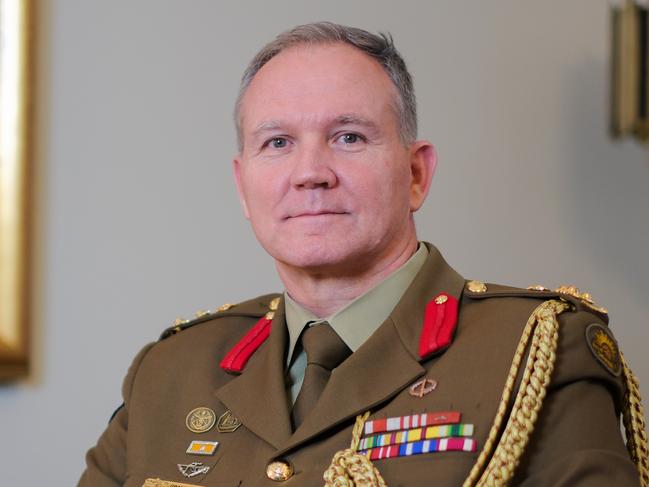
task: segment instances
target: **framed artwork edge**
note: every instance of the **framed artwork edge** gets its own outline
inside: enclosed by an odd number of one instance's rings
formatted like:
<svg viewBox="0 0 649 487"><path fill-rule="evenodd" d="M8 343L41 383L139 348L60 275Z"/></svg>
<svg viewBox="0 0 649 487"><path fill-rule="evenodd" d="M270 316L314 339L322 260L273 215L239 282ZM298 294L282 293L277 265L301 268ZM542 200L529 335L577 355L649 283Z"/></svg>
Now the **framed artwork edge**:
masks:
<svg viewBox="0 0 649 487"><path fill-rule="evenodd" d="M35 57L35 0L0 0L0 384L28 377L31 363L30 350L31 310L31 266L32 260L31 229L33 208L32 189L34 145L36 139L34 135Z"/></svg>

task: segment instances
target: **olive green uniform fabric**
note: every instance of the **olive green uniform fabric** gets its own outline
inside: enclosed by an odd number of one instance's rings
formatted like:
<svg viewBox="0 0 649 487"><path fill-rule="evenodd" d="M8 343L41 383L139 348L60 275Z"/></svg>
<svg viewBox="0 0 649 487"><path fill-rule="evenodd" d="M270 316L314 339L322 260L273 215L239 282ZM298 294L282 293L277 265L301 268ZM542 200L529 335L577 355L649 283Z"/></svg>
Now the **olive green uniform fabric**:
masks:
<svg viewBox="0 0 649 487"><path fill-rule="evenodd" d="M196 325L143 349L132 364L123 387L125 406L118 411L97 444L87 455L87 468L78 484L83 487L140 487L148 477L208 486L300 486L323 485L322 476L334 453L349 446L355 415L371 409L371 419L450 410L462 412L462 423L473 423L479 451L433 453L374 461L389 486L460 486L467 476L487 438L521 331L535 307L557 294L489 285L486 294L466 291L464 279L446 264L436 249L430 245L427 261L393 311L375 333L334 371L316 407L295 432L291 432L289 403L285 388L285 365L288 336L282 302L274 317L270 336L251 358L241 376L232 375L219 368L218 363L268 309L269 302L276 295L263 296L199 321ZM619 415L624 390L620 379L606 370L594 357L585 340L586 326L606 320L574 300L575 310L560 315L560 335L556 366L538 423L512 485L527 486L615 486L638 485L638 475L626 452L619 429ZM459 300L458 324L453 343L444 351L421 362L417 352L426 303L443 291ZM243 424L233 433L220 433L215 429L197 435L184 426L187 413L200 405L212 408L218 416L229 409ZM296 473L288 480L279 484L265 477L267 463L281 457L292 464ZM184 453L192 440L220 441L215 456L192 456ZM408 394L409 385L423 376L438 381L438 389L420 398ZM177 464L200 462L210 467L209 473L190 479L181 476Z"/></svg>

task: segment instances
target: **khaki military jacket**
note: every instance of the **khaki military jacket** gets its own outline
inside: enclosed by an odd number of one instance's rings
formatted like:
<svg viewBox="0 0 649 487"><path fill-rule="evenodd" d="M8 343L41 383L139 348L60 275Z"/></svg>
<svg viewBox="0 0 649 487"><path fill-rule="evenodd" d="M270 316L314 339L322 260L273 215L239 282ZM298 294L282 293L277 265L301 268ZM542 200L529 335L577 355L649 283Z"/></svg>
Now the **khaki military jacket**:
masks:
<svg viewBox="0 0 649 487"><path fill-rule="evenodd" d="M83 487L141 487L148 478L212 487L251 486L322 486L322 476L336 452L349 447L356 416L369 410L371 420L425 413L459 411L462 424L472 424L477 451L445 451L381 459L373 462L389 486L460 486L464 482L486 441L495 417L510 366L524 327L534 309L546 300L559 297L553 292L524 290L488 284L477 292L468 291L465 280L446 263L436 249L430 245L427 261L394 310L376 332L335 370L316 407L296 431L292 431L285 381L285 357L288 338L282 302L274 315L269 338L253 353L241 374L226 373L218 363L268 311L270 301L279 295L263 296L196 320L184 329L144 348L136 357L123 384L124 406L117 411L95 447L87 453L87 468L78 484ZM556 365L536 426L511 484L525 486L617 486L638 485L638 474L624 446L619 424L624 388L622 381L589 347L586 330L593 322L606 326L606 316L574 300L571 310L559 315L559 338ZM451 345L422 360L418 351L426 305L442 292L458 300L457 324ZM185 423L189 413L199 407L210 408L217 418L226 414L230 428L213 428L199 433L191 431ZM268 479L267 466L279 459L293 470L288 479L280 482ZM219 442L212 456L186 453L192 441ZM437 381L436 389L426 394L411 394L411 386L423 378ZM189 478L180 469L195 462L208 470Z"/></svg>

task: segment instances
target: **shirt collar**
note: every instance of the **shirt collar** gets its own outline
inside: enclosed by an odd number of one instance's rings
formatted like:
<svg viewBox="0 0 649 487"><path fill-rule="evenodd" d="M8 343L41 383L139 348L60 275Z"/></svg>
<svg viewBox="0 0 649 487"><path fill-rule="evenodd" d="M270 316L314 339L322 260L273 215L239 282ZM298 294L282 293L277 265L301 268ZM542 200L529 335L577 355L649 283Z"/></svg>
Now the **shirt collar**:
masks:
<svg viewBox="0 0 649 487"><path fill-rule="evenodd" d="M289 345L287 357L287 367L290 363L300 334L304 327L313 322L327 321L349 348L354 352L368 339L390 314L423 265L428 255L428 250L425 245L420 244L418 249L405 264L393 272L385 279L332 315L325 318L319 318L291 298L288 292L284 292L287 327L289 334Z"/></svg>

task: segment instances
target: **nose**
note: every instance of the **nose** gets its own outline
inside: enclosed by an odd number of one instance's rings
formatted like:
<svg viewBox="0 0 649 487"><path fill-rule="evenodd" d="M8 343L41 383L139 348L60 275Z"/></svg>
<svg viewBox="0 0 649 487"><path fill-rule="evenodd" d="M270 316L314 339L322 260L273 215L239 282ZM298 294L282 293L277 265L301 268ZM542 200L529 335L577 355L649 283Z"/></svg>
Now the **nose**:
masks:
<svg viewBox="0 0 649 487"><path fill-rule="evenodd" d="M317 144L311 144L307 146L303 145L295 154L296 158L291 177L291 183L295 188L300 189L333 188L337 183L337 177L331 165L331 154L328 154L327 148Z"/></svg>

